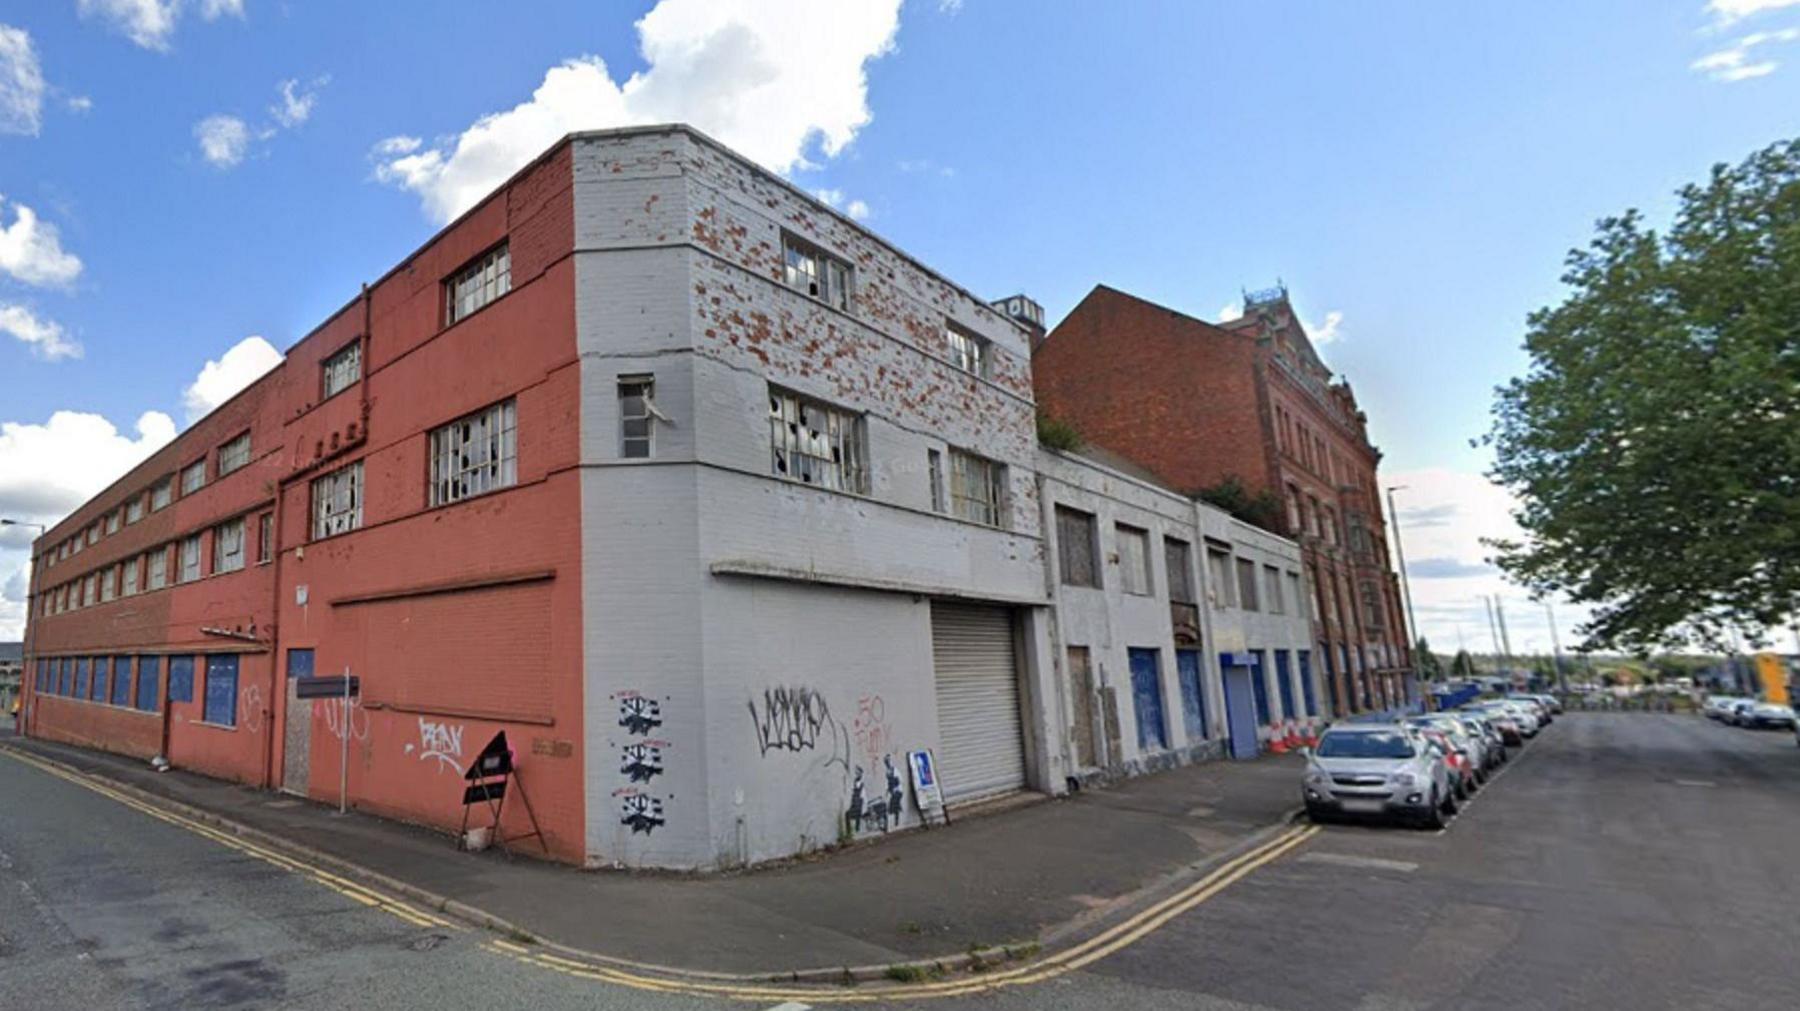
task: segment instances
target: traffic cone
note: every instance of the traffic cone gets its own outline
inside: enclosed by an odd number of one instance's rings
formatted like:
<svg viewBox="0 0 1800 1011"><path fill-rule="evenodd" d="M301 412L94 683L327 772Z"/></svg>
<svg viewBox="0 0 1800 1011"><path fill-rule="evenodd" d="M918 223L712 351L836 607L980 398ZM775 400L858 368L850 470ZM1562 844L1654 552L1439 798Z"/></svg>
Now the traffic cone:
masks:
<svg viewBox="0 0 1800 1011"><path fill-rule="evenodd" d="M1289 750L1287 741L1283 735L1279 724L1271 724L1268 745L1270 752L1277 754L1284 754Z"/></svg>
<svg viewBox="0 0 1800 1011"><path fill-rule="evenodd" d="M1291 719L1286 721L1286 730L1288 746L1290 750L1297 750L1305 744L1301 737L1297 723Z"/></svg>

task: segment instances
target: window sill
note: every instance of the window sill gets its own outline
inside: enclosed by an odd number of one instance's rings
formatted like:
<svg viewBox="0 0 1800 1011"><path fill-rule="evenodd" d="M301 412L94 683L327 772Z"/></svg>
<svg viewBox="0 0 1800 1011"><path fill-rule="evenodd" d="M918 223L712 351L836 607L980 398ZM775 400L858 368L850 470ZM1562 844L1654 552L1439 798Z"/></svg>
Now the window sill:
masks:
<svg viewBox="0 0 1800 1011"><path fill-rule="evenodd" d="M193 720L188 721L190 725L204 727L216 730L228 731L235 732L239 729L236 725L216 723L203 720Z"/></svg>

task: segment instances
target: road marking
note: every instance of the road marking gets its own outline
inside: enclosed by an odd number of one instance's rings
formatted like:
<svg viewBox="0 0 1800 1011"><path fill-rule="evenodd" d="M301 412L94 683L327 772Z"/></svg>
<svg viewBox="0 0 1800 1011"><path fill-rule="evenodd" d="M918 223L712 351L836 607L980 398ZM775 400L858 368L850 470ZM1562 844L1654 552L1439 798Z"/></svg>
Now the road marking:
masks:
<svg viewBox="0 0 1800 1011"><path fill-rule="evenodd" d="M797 1002L790 1001L769 1008L767 1011L811 1011L811 1005L804 1004Z"/></svg>
<svg viewBox="0 0 1800 1011"><path fill-rule="evenodd" d="M1703 780L1695 780L1677 779L1673 781L1674 785L1686 787L1710 788L1716 786L1716 782Z"/></svg>
<svg viewBox="0 0 1800 1011"><path fill-rule="evenodd" d="M733 982L709 982L651 975L646 972L575 960L495 938L480 946L491 954L574 977L646 991L747 1001L782 1000L803 1006L959 996L1048 981L1087 966L1137 942L1256 871L1302 846L1322 830L1317 826L1295 826L1219 866L1205 876L1077 945L1014 968L960 980L916 984L876 985L849 992ZM80 772L72 773L10 748L0 748L0 753L85 788L145 814L312 879L364 905L381 909L414 925L459 929L449 922L345 878L210 827L194 819L152 806Z"/></svg>
<svg viewBox="0 0 1800 1011"><path fill-rule="evenodd" d="M1297 862L1329 865L1352 868L1395 871L1402 873L1410 873L1417 870L1419 865L1413 862L1326 852L1310 852L1297 858Z"/></svg>
<svg viewBox="0 0 1800 1011"><path fill-rule="evenodd" d="M321 868L251 842L174 812L161 809L101 783L97 779L78 773L70 773L51 764L9 748L0 748L0 753L56 777L75 784L142 813L316 882L364 906L381 910L413 926L456 930L460 928L448 921L366 886Z"/></svg>

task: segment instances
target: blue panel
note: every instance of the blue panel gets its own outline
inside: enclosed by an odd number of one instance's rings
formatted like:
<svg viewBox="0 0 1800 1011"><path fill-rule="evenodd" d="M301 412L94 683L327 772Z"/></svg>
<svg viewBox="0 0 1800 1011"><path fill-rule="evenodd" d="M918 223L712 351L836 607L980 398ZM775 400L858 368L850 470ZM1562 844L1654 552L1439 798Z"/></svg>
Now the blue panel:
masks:
<svg viewBox="0 0 1800 1011"><path fill-rule="evenodd" d="M1129 649L1129 656L1139 751L1167 750L1167 734L1163 716L1162 694L1158 666L1158 651L1147 649Z"/></svg>
<svg viewBox="0 0 1800 1011"><path fill-rule="evenodd" d="M311 677L314 673L314 649L288 649L286 674L287 678L304 677Z"/></svg>
<svg viewBox="0 0 1800 1011"><path fill-rule="evenodd" d="M113 677L111 703L117 706L128 706L130 702L130 695L132 684L131 662L129 657L114 657L113 664Z"/></svg>
<svg viewBox="0 0 1800 1011"><path fill-rule="evenodd" d="M207 657L203 705L203 720L208 723L234 727L237 708L238 669L238 655L214 655Z"/></svg>
<svg viewBox="0 0 1800 1011"><path fill-rule="evenodd" d="M1236 665L1223 668L1223 685L1225 696L1227 724L1232 757L1238 759L1255 758L1259 750L1252 699L1252 682L1257 672L1248 666Z"/></svg>
<svg viewBox="0 0 1800 1011"><path fill-rule="evenodd" d="M63 696L69 696L72 691L72 669L71 658L63 657L59 663L59 681L56 694Z"/></svg>
<svg viewBox="0 0 1800 1011"><path fill-rule="evenodd" d="M1310 664L1311 657L1309 652L1303 650L1298 652L1298 664L1306 712L1307 716L1315 718L1318 714L1317 703Z"/></svg>
<svg viewBox="0 0 1800 1011"><path fill-rule="evenodd" d="M157 693L160 670L160 658L155 656L140 656L138 660L137 681L135 704L137 709L145 711L157 711Z"/></svg>
<svg viewBox="0 0 1800 1011"><path fill-rule="evenodd" d="M108 700L108 677L110 669L110 660L105 657L93 657L91 693L88 697L92 700L104 702Z"/></svg>
<svg viewBox="0 0 1800 1011"><path fill-rule="evenodd" d="M191 702L193 697L195 657L191 656L170 657L169 670L168 697L170 701Z"/></svg>
<svg viewBox="0 0 1800 1011"><path fill-rule="evenodd" d="M1200 654L1193 650L1176 650L1178 674L1182 695L1184 723L1189 741L1198 741L1207 738L1207 725L1204 694L1202 688Z"/></svg>
<svg viewBox="0 0 1800 1011"><path fill-rule="evenodd" d="M1251 671L1251 679L1253 691L1256 717L1259 725L1267 725L1271 723L1271 717L1265 672L1259 662Z"/></svg>
<svg viewBox="0 0 1800 1011"><path fill-rule="evenodd" d="M1290 667L1289 652L1285 650L1276 650L1274 654L1275 660L1277 683L1282 705L1282 718L1293 719L1299 715L1295 706Z"/></svg>
<svg viewBox="0 0 1800 1011"><path fill-rule="evenodd" d="M89 659L85 657L78 657L75 662L75 672L74 697L85 699L89 696Z"/></svg>

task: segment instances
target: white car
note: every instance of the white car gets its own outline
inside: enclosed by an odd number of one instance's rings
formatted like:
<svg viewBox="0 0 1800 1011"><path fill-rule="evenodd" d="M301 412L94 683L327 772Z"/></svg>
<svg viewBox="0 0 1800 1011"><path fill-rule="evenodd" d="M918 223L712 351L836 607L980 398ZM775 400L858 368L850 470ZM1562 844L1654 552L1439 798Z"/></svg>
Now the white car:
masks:
<svg viewBox="0 0 1800 1011"><path fill-rule="evenodd" d="M1742 697L1723 695L1713 695L1706 700L1702 708L1702 712L1707 718L1724 722L1731 707L1738 702L1745 701Z"/></svg>
<svg viewBox="0 0 1800 1011"><path fill-rule="evenodd" d="M1755 729L1774 728L1794 728L1796 723L1795 711L1790 706L1768 702L1758 701L1741 708L1737 721L1739 726Z"/></svg>
<svg viewBox="0 0 1800 1011"><path fill-rule="evenodd" d="M1405 725L1350 724L1328 728L1314 748L1308 749L1302 794L1308 814L1317 822L1338 815L1390 816L1418 822L1428 827L1441 828L1458 807L1446 754L1423 734Z"/></svg>

